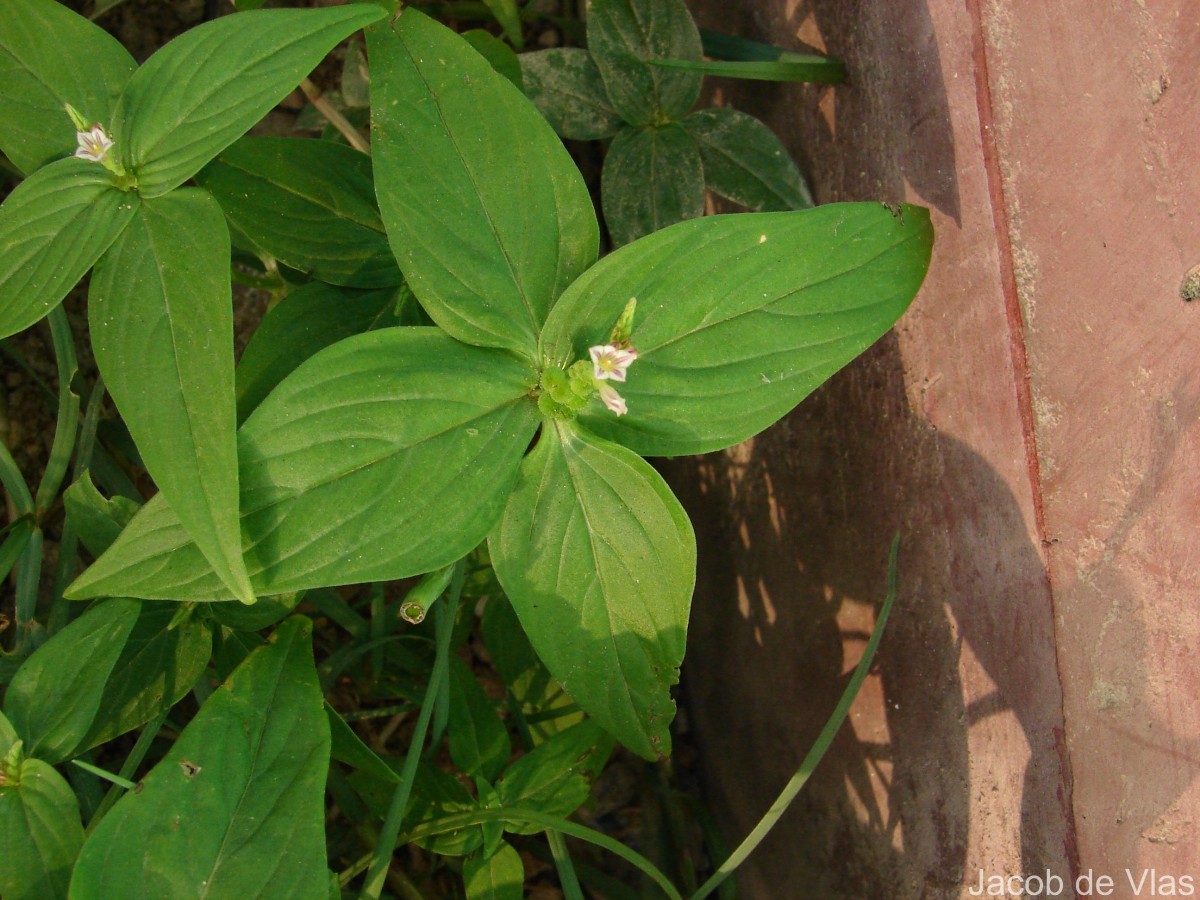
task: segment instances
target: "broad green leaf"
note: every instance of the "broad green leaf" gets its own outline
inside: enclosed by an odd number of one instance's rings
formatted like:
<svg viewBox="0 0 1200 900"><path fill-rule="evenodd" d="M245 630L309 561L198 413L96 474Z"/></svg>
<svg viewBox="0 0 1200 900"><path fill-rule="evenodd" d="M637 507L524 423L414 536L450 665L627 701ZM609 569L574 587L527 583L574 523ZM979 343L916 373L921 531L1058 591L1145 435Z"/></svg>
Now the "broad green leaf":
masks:
<svg viewBox="0 0 1200 900"><path fill-rule="evenodd" d="M502 842L497 851L487 856L481 851L463 860L463 879L467 900L522 900L524 893L525 871L520 855L512 846Z"/></svg>
<svg viewBox="0 0 1200 900"><path fill-rule="evenodd" d="M73 865L84 839L78 803L70 786L52 766L39 759L23 759L14 773L7 773L7 782L0 787L0 895L7 900L54 900L66 898Z"/></svg>
<svg viewBox="0 0 1200 900"><path fill-rule="evenodd" d="M306 10L258 10L220 18L200 25L169 42L137 70L122 94L115 113L113 132L115 147L126 169L135 173L142 196L156 197L178 186L261 119L307 75L339 41L384 15L382 8L368 4L353 4L341 7Z"/></svg>
<svg viewBox="0 0 1200 900"><path fill-rule="evenodd" d="M525 462L503 517L488 540L495 570L541 660L589 715L632 751L650 759L670 753L669 725L675 712L669 689L678 679L695 576L695 542L688 517L663 480L644 460L622 447L595 438L565 421L548 425Z"/></svg>
<svg viewBox="0 0 1200 900"><path fill-rule="evenodd" d="M841 83L845 77L845 66L838 61L819 57L800 58L788 58L771 61L723 61L662 59L651 62L654 67L671 71L694 73L701 76L705 75L759 81L835 84Z"/></svg>
<svg viewBox="0 0 1200 900"><path fill-rule="evenodd" d="M137 64L119 42L99 27L54 0L5 0L0 18L0 144L0 149L21 171L28 174L52 160L71 154L76 149L76 130L66 112L65 104L70 103L87 119L110 128L117 99Z"/></svg>
<svg viewBox="0 0 1200 900"><path fill-rule="evenodd" d="M6 755L14 743L20 739L11 723L4 714L0 711L0 756Z"/></svg>
<svg viewBox="0 0 1200 900"><path fill-rule="evenodd" d="M523 31L517 0L482 0L502 27L505 36L518 51L524 46Z"/></svg>
<svg viewBox="0 0 1200 900"><path fill-rule="evenodd" d="M510 81L521 91L525 89L520 59L510 46L484 29L472 29L461 33L461 37L489 62L493 69Z"/></svg>
<svg viewBox="0 0 1200 900"><path fill-rule="evenodd" d="M148 722L158 714L169 709L191 690L207 666L211 652L211 634L207 626L195 615L169 628L180 608L175 604L148 602L140 605L138 617L103 687L103 694L90 729L80 742L78 750L82 751L96 746Z"/></svg>
<svg viewBox="0 0 1200 900"><path fill-rule="evenodd" d="M274 137L247 137L226 148L195 177L198 183L212 193L234 225L257 246L288 266L332 284L364 288L394 286L403 281L386 239L375 199L370 157L347 146L321 140Z"/></svg>
<svg viewBox="0 0 1200 900"><path fill-rule="evenodd" d="M638 299L631 340L639 353L619 391L628 403L628 414L618 418L594 401L579 417L590 430L646 456L706 453L741 442L778 420L825 380L882 336L906 309L922 283L929 261L933 237L928 210L907 205L890 209L879 203L830 204L805 211L708 217L667 228L606 257L562 297L548 322L543 344L544 359L559 366L585 356L588 346L605 342L610 330L631 296Z"/></svg>
<svg viewBox="0 0 1200 900"><path fill-rule="evenodd" d="M0 206L0 338L23 330L45 316L86 273L133 218L137 197L114 188L112 175L99 164L70 157L49 164L19 184Z"/></svg>
<svg viewBox="0 0 1200 900"><path fill-rule="evenodd" d="M260 595L324 586L398 579L450 564L480 542L500 514L537 421L536 405L528 398L536 376L527 364L502 351L466 347L432 328L390 328L346 339L318 353L286 378L249 418L239 433L244 549L253 584ZM229 597L170 510L158 497L148 502L114 546L73 584L67 594L77 599L115 594L160 599L213 601Z"/></svg>
<svg viewBox="0 0 1200 900"><path fill-rule="evenodd" d="M468 666L457 657L452 655L450 662L449 752L456 766L467 774L492 781L503 771L511 753L511 746L506 728L496 713L495 705L488 697Z"/></svg>
<svg viewBox="0 0 1200 900"><path fill-rule="evenodd" d="M662 59L701 60L701 43L698 31L683 0L593 0L589 7L587 19L588 47L598 68L613 106L627 122L636 125L660 125L686 115L699 95L702 77L690 72L665 69L648 65L649 60Z"/></svg>
<svg viewBox="0 0 1200 900"><path fill-rule="evenodd" d="M577 48L553 48L524 54L519 57L522 69L526 94L559 135L571 140L597 140L613 137L625 122L614 108L606 93L599 70L588 51Z"/></svg>
<svg viewBox="0 0 1200 900"><path fill-rule="evenodd" d="M187 531L233 595L247 604L255 600L242 557L238 513L238 479L233 364L233 318L228 267L229 235L219 206L205 191L191 187L142 203L135 219L97 265L89 291L89 325L97 365L148 470Z"/></svg>
<svg viewBox="0 0 1200 900"><path fill-rule="evenodd" d="M507 348L532 358L538 333L555 298L597 258L598 229L587 188L559 139L524 96L459 37L412 8L406 8L392 28L382 24L369 30L368 43L372 66L373 154L376 188L392 248L409 285L433 320L450 334L467 343Z"/></svg>
<svg viewBox="0 0 1200 900"><path fill-rule="evenodd" d="M532 810L564 818L574 813L590 796L591 784L601 771L613 749L613 740L594 723L585 721L555 735L512 764L496 784L496 789L502 805ZM508 823L505 829L515 833L532 834L542 830L540 826Z"/></svg>
<svg viewBox="0 0 1200 900"><path fill-rule="evenodd" d="M71 898L83 900L125 897L233 897L280 898L323 897L325 892L324 785L329 756L329 732L312 657L310 621L297 617L285 621L273 634L270 643L253 652L203 706L166 755L142 780L140 791L127 793L93 831L79 856L71 886Z"/></svg>
<svg viewBox="0 0 1200 900"><path fill-rule="evenodd" d="M93 484L90 473L85 470L76 481L64 492L63 501L67 516L80 541L91 554L98 557L113 543L138 510L139 505L128 498L118 495L106 500Z"/></svg>
<svg viewBox="0 0 1200 900"><path fill-rule="evenodd" d="M605 220L615 246L621 246L667 226L704 215L704 171L697 142L678 124L670 124L663 127L631 128L620 131L611 143L603 165L601 197Z"/></svg>
<svg viewBox="0 0 1200 900"><path fill-rule="evenodd" d="M113 599L93 607L55 634L24 662L13 678L4 699L4 713L24 742L26 753L53 765L70 758L79 749L99 709L107 681L138 618L140 604L133 600Z"/></svg>
<svg viewBox="0 0 1200 900"><path fill-rule="evenodd" d="M802 176L787 151L773 132L756 118L732 109L713 108L696 112L687 117L682 124L697 142L702 159L706 186L714 192L754 211L780 211L813 207L812 197Z"/></svg>
<svg viewBox="0 0 1200 900"><path fill-rule="evenodd" d="M290 372L317 352L345 338L380 327L395 325L396 290L362 291L313 282L292 292L268 311L243 352L235 373L238 419L242 422Z"/></svg>

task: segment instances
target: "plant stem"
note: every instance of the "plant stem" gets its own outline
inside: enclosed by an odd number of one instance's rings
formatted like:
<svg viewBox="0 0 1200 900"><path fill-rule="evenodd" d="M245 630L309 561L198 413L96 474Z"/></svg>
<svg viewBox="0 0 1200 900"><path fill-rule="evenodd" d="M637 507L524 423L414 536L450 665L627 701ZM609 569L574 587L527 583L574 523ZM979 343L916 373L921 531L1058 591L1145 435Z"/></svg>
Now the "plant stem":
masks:
<svg viewBox="0 0 1200 900"><path fill-rule="evenodd" d="M143 727L133 748L122 765L119 774L120 778L128 782L141 764L167 716L167 709L163 711ZM106 794L103 800L88 823L86 833L91 834L102 819L121 797L126 788L116 781Z"/></svg>
<svg viewBox="0 0 1200 900"><path fill-rule="evenodd" d="M558 871L560 883L563 891L564 900L584 900L582 892L565 839L561 833L552 829L545 832Z"/></svg>
<svg viewBox="0 0 1200 900"><path fill-rule="evenodd" d="M365 900L378 900L384 885L403 819L407 809L422 749L441 684L448 674L450 646L464 579L465 560L460 560L455 566L446 601L436 606L436 657L409 749L373 854L361 897Z"/></svg>
<svg viewBox="0 0 1200 900"><path fill-rule="evenodd" d="M51 451L36 497L36 507L38 518L44 516L57 497L67 470L76 441L79 418L79 408L78 397L72 392L71 383L77 371L77 362L74 341L65 312L59 304L48 315L56 358L59 378L57 423Z"/></svg>
<svg viewBox="0 0 1200 900"><path fill-rule="evenodd" d="M320 91L310 79L306 78L300 84L300 88L310 102L329 122L336 130L344 136L353 148L366 154L370 153L369 143L357 129L327 100L323 97Z"/></svg>
<svg viewBox="0 0 1200 900"><path fill-rule="evenodd" d="M896 596L899 537L898 533L893 541L890 554L888 594L882 606L875 626L857 666L838 703L812 747L775 802L751 832L709 879L689 899L701 900L713 891L750 855L795 799L830 746L843 723L869 671Z"/></svg>

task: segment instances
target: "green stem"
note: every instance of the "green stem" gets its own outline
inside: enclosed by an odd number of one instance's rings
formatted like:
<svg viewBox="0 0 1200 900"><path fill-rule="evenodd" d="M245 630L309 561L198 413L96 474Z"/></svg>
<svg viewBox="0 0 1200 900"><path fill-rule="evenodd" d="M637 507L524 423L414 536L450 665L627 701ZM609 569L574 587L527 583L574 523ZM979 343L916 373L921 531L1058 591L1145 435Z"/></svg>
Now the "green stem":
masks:
<svg viewBox="0 0 1200 900"><path fill-rule="evenodd" d="M17 578L15 594L16 636L16 648L19 653L25 650L31 638L36 609L41 572L43 544L43 534L40 528L35 526L17 566Z"/></svg>
<svg viewBox="0 0 1200 900"><path fill-rule="evenodd" d="M689 899L700 900L713 892L755 849L795 799L830 746L843 723L870 669L896 596L897 586L897 562L899 539L898 533L893 541L889 559L888 594L881 608L877 621L859 662L836 707L806 757L774 803L756 826L732 854L702 886Z"/></svg>
<svg viewBox="0 0 1200 900"><path fill-rule="evenodd" d="M614 839L594 830L559 817L528 809L516 807L480 809L444 817L420 824L403 836L409 842L496 821L540 826L546 830L554 830L598 846L617 855L650 877L670 900L682 900L681 895L666 876L645 857Z"/></svg>
<svg viewBox="0 0 1200 900"><path fill-rule="evenodd" d="M79 408L78 397L72 392L71 383L78 369L74 341L65 312L60 304L49 313L49 320L57 363L59 383L57 424L50 456L36 496L36 507L39 518L45 514L57 497L67 470L75 445L79 420Z"/></svg>
<svg viewBox="0 0 1200 900"><path fill-rule="evenodd" d="M4 443L0 441L0 482L8 493L10 499L18 514L33 517L35 510L33 498L23 476L13 458L8 448Z"/></svg>
<svg viewBox="0 0 1200 900"><path fill-rule="evenodd" d="M82 769L125 789L130 789L136 786L134 783L126 779L79 759L75 759L71 762Z"/></svg>
<svg viewBox="0 0 1200 900"><path fill-rule="evenodd" d="M164 710L142 729L133 748L122 765L118 775L131 786L129 782L144 759L167 716L167 710ZM126 789L120 782L114 782L89 822L86 831L90 835L106 814L121 797Z"/></svg>
<svg viewBox="0 0 1200 900"><path fill-rule="evenodd" d="M584 900L582 892L565 839L559 831L550 829L545 832L557 869L561 886L565 900Z"/></svg>
<svg viewBox="0 0 1200 900"><path fill-rule="evenodd" d="M403 818L406 813L424 742L442 682L448 675L450 648L463 581L465 561L461 559L455 566L446 602L436 605L436 657L409 749L373 854L361 897L365 900L379 900L397 841Z"/></svg>

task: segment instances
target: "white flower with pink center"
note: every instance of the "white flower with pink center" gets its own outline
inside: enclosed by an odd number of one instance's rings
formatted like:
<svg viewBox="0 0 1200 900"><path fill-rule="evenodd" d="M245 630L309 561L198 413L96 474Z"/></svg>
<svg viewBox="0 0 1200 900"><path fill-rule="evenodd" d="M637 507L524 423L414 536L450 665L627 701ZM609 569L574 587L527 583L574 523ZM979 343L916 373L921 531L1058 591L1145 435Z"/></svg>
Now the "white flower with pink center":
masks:
<svg viewBox="0 0 1200 900"><path fill-rule="evenodd" d="M610 380L620 382L625 382L628 367L637 359L638 355L636 350L632 348L621 348L612 344L592 346L588 351L592 361L594 377L598 380Z"/></svg>

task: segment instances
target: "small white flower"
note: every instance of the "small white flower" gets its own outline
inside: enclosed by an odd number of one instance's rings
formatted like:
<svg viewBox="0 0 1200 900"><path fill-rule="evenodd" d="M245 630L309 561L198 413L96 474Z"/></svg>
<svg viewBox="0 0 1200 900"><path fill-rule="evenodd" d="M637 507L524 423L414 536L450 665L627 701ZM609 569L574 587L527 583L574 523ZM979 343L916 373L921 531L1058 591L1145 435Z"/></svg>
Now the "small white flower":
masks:
<svg viewBox="0 0 1200 900"><path fill-rule="evenodd" d="M625 401L615 389L607 384L599 384L598 389L600 398L608 409L613 411L618 417L627 413L627 406Z"/></svg>
<svg viewBox="0 0 1200 900"><path fill-rule="evenodd" d="M101 125L95 123L90 130L77 132L78 149L74 152L75 157L97 162L103 162L105 157L113 143Z"/></svg>
<svg viewBox="0 0 1200 900"><path fill-rule="evenodd" d="M588 349L593 365L593 376L599 380L611 380L625 383L627 370L630 364L636 360L638 355L636 350L632 348L622 349L612 344L594 346Z"/></svg>

